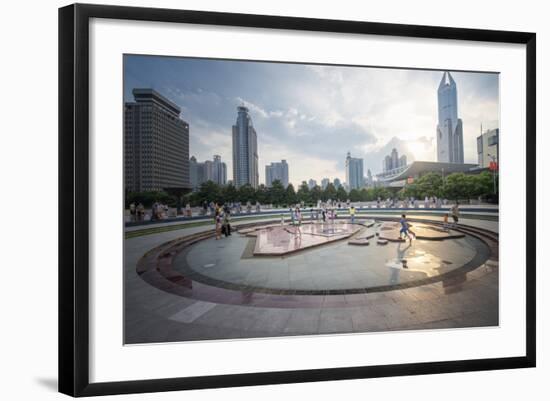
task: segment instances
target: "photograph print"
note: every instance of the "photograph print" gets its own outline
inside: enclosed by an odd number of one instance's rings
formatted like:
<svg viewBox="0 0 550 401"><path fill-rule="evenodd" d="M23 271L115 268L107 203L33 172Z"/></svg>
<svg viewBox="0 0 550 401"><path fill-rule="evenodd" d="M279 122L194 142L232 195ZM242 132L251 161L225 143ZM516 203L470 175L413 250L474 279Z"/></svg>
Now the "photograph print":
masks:
<svg viewBox="0 0 550 401"><path fill-rule="evenodd" d="M133 344L324 335L421 330L449 330L499 325L499 73L493 72L373 67L139 55L125 54L123 67L124 157L124 344Z"/></svg>

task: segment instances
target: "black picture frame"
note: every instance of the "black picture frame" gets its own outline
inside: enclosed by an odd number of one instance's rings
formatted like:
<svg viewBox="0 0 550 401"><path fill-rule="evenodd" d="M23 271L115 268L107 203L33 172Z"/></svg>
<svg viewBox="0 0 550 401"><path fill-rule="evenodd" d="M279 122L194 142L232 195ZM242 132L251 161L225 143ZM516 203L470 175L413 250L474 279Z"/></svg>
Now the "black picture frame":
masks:
<svg viewBox="0 0 550 401"><path fill-rule="evenodd" d="M536 37L535 33L394 24L258 15L98 5L73 4L59 9L59 279L59 391L72 396L87 396L227 387L395 376L535 367L536 362L536 228L535 224L536 164ZM393 36L524 44L526 48L526 114L527 152L526 181L527 185L526 232L526 352L524 356L516 357L388 365L222 375L95 383L89 382L89 183L88 179L89 167L89 97L89 22L91 18L150 21L227 26Z"/></svg>

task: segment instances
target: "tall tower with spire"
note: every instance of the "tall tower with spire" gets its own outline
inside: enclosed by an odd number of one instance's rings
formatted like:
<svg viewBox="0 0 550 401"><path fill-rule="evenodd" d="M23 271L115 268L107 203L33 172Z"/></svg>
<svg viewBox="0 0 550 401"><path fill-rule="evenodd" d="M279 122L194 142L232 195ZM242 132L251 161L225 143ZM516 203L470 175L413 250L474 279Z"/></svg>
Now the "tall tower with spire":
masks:
<svg viewBox="0 0 550 401"><path fill-rule="evenodd" d="M457 103L457 91L456 84L450 73L446 71L443 74L438 90L438 114L437 137L437 162L460 163L464 163L463 133L462 120L458 118Z"/></svg>

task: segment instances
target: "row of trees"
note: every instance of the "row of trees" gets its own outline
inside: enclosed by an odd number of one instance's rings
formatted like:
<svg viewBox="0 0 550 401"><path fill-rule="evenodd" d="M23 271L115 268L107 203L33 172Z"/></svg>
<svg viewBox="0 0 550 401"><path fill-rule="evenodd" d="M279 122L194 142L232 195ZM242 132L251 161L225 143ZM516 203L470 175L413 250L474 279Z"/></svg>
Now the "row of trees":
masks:
<svg viewBox="0 0 550 401"><path fill-rule="evenodd" d="M331 182L324 190L317 186L310 189L305 181L296 190L292 183L285 188L280 181L275 180L270 188L262 185L255 189L249 185L242 186L237 188L231 185L221 187L212 182L203 183L198 191L189 195L188 198L192 205L199 205L203 203L212 201L220 203L232 202L270 204L277 206L287 206L302 202L308 205L316 205L318 201L337 200L344 202L348 199L354 201L367 200L373 200L380 196L382 198L392 196L392 192L384 188L376 188L357 190L353 190L349 193L342 187L336 188Z"/></svg>
<svg viewBox="0 0 550 401"><path fill-rule="evenodd" d="M494 191L492 173L484 172L476 175L468 175L461 173L455 173L444 177L436 173L429 173L400 189L396 188L381 187L354 189L348 192L342 187L337 188L331 183L324 189L318 186L310 189L305 181L296 190L291 183L285 188L279 180L274 181L270 188L262 184L256 189L249 185L245 185L238 188L232 185L221 186L211 181L206 182L201 185L198 191L186 195L183 200L183 204L189 203L193 206L201 206L204 202L231 203L240 202L244 205L248 202L266 204L283 207L303 202L307 205L316 205L319 200L324 201L330 200L359 202L374 201L378 199L396 198L401 199L413 197L417 199L423 199L427 196L432 197L446 198L450 200L461 200L481 197L490 201L496 201L497 197ZM131 202L142 203L147 207L156 201L175 207L178 203L177 198L164 192L150 192L146 193L129 193L126 197L127 207Z"/></svg>
<svg viewBox="0 0 550 401"><path fill-rule="evenodd" d="M454 173L444 177L436 173L429 173L423 176L415 182L404 187L400 192L405 197L425 198L425 196L432 197L446 198L451 200L470 199L481 197L486 200L494 202L498 202L498 176L493 178L493 173L486 171L475 175L469 175L462 173Z"/></svg>

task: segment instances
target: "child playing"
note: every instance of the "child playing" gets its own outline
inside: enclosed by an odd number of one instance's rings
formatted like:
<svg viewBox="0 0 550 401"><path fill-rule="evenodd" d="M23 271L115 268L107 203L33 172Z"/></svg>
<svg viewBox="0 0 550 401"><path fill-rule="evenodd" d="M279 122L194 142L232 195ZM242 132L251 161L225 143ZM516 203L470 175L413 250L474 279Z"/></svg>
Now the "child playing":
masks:
<svg viewBox="0 0 550 401"><path fill-rule="evenodd" d="M449 218L448 214L445 214L444 217L443 222L444 220L444 222L443 226L444 230L448 231L449 229L448 216Z"/></svg>
<svg viewBox="0 0 550 401"><path fill-rule="evenodd" d="M400 233L400 239L404 233L406 239L407 237L412 244L412 237L409 232L409 223L407 222L405 214L402 214L400 221L401 226Z"/></svg>

